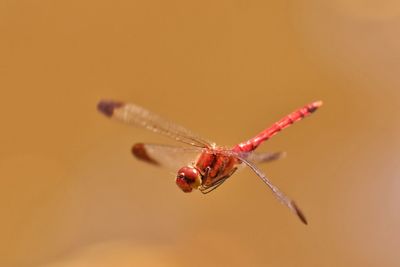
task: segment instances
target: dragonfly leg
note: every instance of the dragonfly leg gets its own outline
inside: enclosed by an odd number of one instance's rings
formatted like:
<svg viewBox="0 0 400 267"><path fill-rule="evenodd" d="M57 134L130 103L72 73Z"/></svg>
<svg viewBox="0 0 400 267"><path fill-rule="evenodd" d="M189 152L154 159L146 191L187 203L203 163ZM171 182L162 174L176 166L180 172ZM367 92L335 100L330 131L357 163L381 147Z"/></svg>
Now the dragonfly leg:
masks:
<svg viewBox="0 0 400 267"><path fill-rule="evenodd" d="M200 188L200 191L204 194L210 193L211 192L221 185L225 180L234 174L237 169L237 167L235 167L226 175L222 177L210 185L204 186L203 184Z"/></svg>

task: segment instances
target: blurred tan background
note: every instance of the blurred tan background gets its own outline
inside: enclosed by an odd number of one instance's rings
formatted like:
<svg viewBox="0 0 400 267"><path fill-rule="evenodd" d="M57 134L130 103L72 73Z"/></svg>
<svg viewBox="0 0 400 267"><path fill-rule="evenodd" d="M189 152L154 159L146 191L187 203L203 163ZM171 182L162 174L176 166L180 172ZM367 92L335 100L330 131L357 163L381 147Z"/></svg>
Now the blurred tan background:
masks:
<svg viewBox="0 0 400 267"><path fill-rule="evenodd" d="M1 98L0 165L0 266L64 266L399 266L400 228L399 106L400 102L400 3L396 1L316 1L155 1L28 1L0 1L0 94ZM262 167L271 180L297 201L308 217L309 225L305 226L274 199L269 191L250 170L235 175L215 192L205 196L198 192L184 194L175 186L173 174L136 161L129 153L134 142L172 142L149 132L110 121L96 111L96 104L102 97L136 103L175 121L222 145L232 145L250 137L287 113L311 101L322 99L325 104L316 114L285 131L263 145L259 151L287 151L286 159Z"/></svg>

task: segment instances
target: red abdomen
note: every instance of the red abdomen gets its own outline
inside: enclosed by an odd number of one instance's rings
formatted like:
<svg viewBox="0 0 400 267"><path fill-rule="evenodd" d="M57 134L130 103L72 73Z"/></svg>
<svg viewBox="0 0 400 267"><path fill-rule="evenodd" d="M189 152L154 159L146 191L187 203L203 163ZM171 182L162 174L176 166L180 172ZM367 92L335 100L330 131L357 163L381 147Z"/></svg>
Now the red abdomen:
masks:
<svg viewBox="0 0 400 267"><path fill-rule="evenodd" d="M254 150L263 142L267 140L285 128L300 120L316 111L322 104L321 100L309 104L291 113L280 120L254 137L250 139L235 146L232 150L236 152L250 152Z"/></svg>

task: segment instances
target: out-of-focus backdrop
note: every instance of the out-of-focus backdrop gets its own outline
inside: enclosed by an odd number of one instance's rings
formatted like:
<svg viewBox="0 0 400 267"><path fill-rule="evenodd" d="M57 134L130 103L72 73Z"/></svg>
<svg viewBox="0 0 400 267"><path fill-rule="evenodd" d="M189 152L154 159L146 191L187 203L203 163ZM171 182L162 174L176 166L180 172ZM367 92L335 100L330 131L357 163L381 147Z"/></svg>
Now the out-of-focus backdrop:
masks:
<svg viewBox="0 0 400 267"><path fill-rule="evenodd" d="M399 266L400 228L400 137L399 107L400 103L400 5L398 1L316 1L144 1L1 1L0 6L0 108L1 120L0 143L0 266L44 266L49 267L98 266ZM184 194L175 186L173 174L137 161L130 155L130 146L136 142L172 143L171 141L143 130L110 121L96 111L96 103L104 97L136 103L179 123L222 145L231 145L250 137L294 109L314 100L324 100L324 106L315 114L278 135L260 147L260 151L286 151L289 155L284 159L261 167L271 179L301 206L310 221L307 227L275 200L265 185L249 169L236 174L209 196L198 193Z"/></svg>

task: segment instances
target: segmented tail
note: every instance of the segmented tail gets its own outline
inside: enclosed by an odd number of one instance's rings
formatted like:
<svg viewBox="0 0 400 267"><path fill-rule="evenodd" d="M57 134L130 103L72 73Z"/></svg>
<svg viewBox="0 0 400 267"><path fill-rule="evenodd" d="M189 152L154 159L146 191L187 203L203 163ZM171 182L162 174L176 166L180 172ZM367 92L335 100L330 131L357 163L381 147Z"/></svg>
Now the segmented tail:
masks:
<svg viewBox="0 0 400 267"><path fill-rule="evenodd" d="M316 111L322 104L322 101L316 101L305 106L291 113L280 120L254 137L250 139L235 146L233 150L237 152L250 152L254 150L263 142L267 140L276 134L283 129L289 126L295 122L300 120Z"/></svg>

